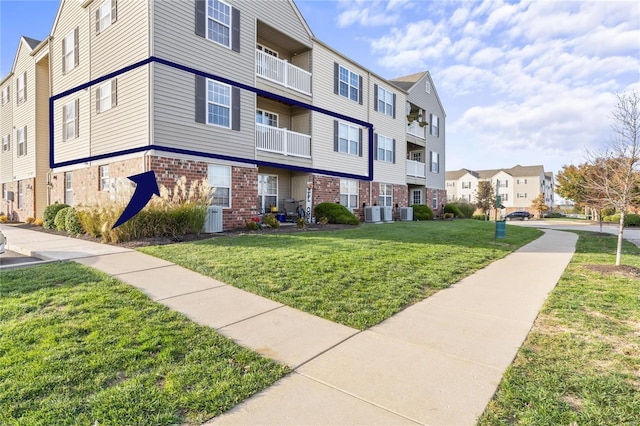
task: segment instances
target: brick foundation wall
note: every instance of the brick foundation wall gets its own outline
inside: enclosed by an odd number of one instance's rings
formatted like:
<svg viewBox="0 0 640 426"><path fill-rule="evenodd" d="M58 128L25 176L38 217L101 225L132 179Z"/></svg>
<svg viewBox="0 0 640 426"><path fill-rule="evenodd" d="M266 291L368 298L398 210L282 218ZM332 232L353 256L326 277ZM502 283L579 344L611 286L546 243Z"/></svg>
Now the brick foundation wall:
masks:
<svg viewBox="0 0 640 426"><path fill-rule="evenodd" d="M35 187L36 183L35 178L30 178L21 180L23 188L22 202L23 204L22 208L18 208L18 182L16 181L8 182L4 184L7 192L14 192L14 201L11 202L4 198L4 193L0 193L0 214L4 214L8 216L10 220L24 222L27 217L35 217Z"/></svg>
<svg viewBox="0 0 640 426"><path fill-rule="evenodd" d="M426 195L425 204L432 208L433 212L436 217L443 215L444 205L448 202L446 198L446 190L430 188L426 188ZM432 203L434 191L437 192L438 204L438 208L433 208Z"/></svg>

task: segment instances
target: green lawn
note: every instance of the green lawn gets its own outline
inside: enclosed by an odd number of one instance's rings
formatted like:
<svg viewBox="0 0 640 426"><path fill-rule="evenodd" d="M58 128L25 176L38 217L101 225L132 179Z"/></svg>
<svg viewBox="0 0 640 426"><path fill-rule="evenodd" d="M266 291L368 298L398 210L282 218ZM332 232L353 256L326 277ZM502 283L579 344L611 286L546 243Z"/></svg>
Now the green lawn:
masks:
<svg viewBox="0 0 640 426"><path fill-rule="evenodd" d="M0 287L0 425L163 425L201 422L226 410L277 380L288 372L286 368L239 346L207 327L200 326L152 301L135 289L84 266L71 262L51 264L1 272Z"/></svg>
<svg viewBox="0 0 640 426"><path fill-rule="evenodd" d="M542 231L521 227L508 227L507 238L494 242L494 223L470 220L451 221L396 222L382 225L367 224L341 231L304 231L291 233L251 234L219 237L198 242L142 248L143 252L160 257L221 281L324 318L363 330L380 322L406 307L454 283L538 237Z"/></svg>
<svg viewBox="0 0 640 426"><path fill-rule="evenodd" d="M511 367L507 371L494 398L479 421L479 425L640 425L640 248L625 242L622 264L639 268L628 272L603 273L593 270L593 265L614 265L616 236L600 236L581 231L576 253L557 286L548 299L533 328Z"/></svg>

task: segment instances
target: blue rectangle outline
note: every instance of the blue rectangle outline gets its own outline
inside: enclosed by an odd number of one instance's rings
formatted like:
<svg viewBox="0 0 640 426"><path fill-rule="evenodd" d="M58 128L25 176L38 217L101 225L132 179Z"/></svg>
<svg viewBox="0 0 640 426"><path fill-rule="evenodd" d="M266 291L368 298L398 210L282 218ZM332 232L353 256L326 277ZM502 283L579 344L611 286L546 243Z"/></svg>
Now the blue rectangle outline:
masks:
<svg viewBox="0 0 640 426"><path fill-rule="evenodd" d="M373 180L373 145L374 133L372 124L315 106L247 85L222 77L156 57L152 56L144 60L135 63L60 93L49 98L49 161L51 169L145 151L153 150L218 159L249 164L282 168L298 171L322 174L333 176L371 181ZM59 99L145 65L154 62L207 78L216 80L257 94L272 99L291 104L327 115L368 128L368 144L369 148L368 163L368 175L360 175L266 161L230 156L156 145L148 145L124 150L56 163L54 157L54 102Z"/></svg>

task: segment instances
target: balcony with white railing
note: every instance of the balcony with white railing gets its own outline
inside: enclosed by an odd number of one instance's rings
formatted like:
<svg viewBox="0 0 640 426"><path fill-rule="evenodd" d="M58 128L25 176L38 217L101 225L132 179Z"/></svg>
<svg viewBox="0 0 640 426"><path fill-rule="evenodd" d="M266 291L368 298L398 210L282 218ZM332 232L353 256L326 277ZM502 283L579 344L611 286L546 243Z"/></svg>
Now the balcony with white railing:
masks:
<svg viewBox="0 0 640 426"><path fill-rule="evenodd" d="M284 129L256 123L256 147L258 150L276 153L288 156L293 156L307 158L311 158L311 137L312 136Z"/></svg>
<svg viewBox="0 0 640 426"><path fill-rule="evenodd" d="M259 50L256 50L256 75L263 78L277 83L285 87L310 95L311 93L311 73L290 63Z"/></svg>
<svg viewBox="0 0 640 426"><path fill-rule="evenodd" d="M407 127L407 133L422 139L426 139L426 126L421 127L417 121L412 121Z"/></svg>
<svg viewBox="0 0 640 426"><path fill-rule="evenodd" d="M424 163L412 160L406 160L406 175L412 177L425 178L426 176L426 164Z"/></svg>

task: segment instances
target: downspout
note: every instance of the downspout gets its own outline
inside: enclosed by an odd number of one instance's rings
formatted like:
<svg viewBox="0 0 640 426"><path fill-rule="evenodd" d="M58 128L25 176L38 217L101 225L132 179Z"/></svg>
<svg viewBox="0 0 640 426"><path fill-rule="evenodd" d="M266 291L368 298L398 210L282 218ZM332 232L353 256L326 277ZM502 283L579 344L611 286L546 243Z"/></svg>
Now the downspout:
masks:
<svg viewBox="0 0 640 426"><path fill-rule="evenodd" d="M148 65L148 94L147 103L148 117L147 121L149 140L149 145L153 145L153 104L152 100L153 92L153 62ZM153 16L154 10L153 1L149 0L148 3L149 10L148 17L148 32L147 30L148 38L147 42L148 46L149 57L153 56L153 45L152 41L153 33ZM143 153L143 172L151 171L151 159L149 155L149 151L145 150Z"/></svg>
<svg viewBox="0 0 640 426"><path fill-rule="evenodd" d="M367 122L371 123L370 116L370 105L371 99L370 101L371 96L367 96ZM373 205L372 204L372 184L373 180L372 180L370 181L369 182L369 206ZM370 87L371 73L367 72L368 81L367 82L367 87ZM375 162L374 165L374 170L372 170L372 179L373 179L375 167ZM374 155L370 151L369 155ZM364 216L364 212L363 210L363 214Z"/></svg>
<svg viewBox="0 0 640 426"><path fill-rule="evenodd" d="M50 36L47 48L49 51L48 55L49 59L48 61L49 73L48 77L49 81L49 97L51 97L53 92L53 79L52 75L53 73L52 69L53 57L52 53L53 37ZM53 186L52 179L53 169L51 168L51 164L49 164L49 170L47 174L47 206L51 204L51 193ZM55 141L55 135L49 134L49 138ZM50 112L54 118L55 116L54 112ZM53 148L48 144L47 145L49 149ZM48 105L50 100L47 100Z"/></svg>

